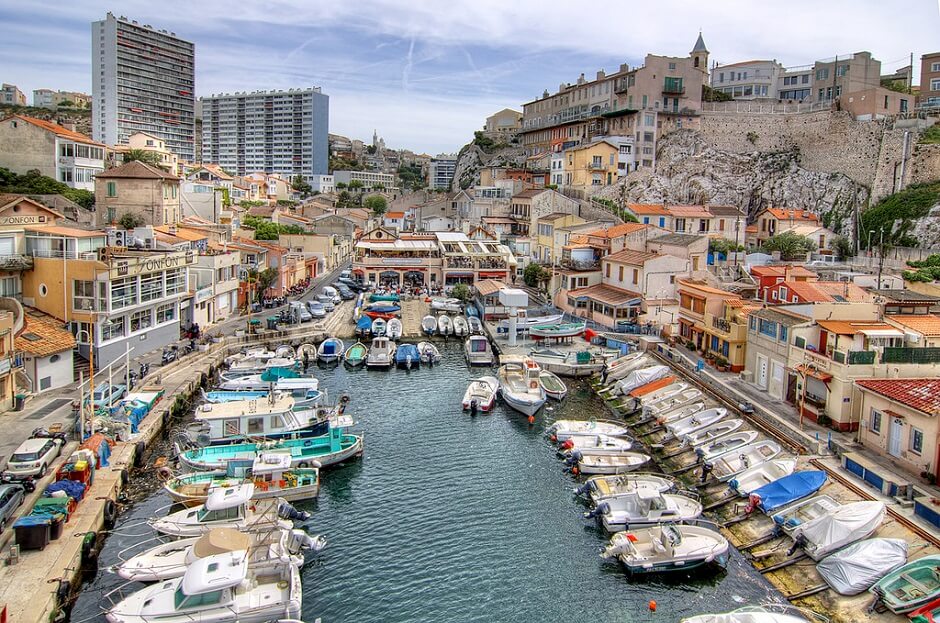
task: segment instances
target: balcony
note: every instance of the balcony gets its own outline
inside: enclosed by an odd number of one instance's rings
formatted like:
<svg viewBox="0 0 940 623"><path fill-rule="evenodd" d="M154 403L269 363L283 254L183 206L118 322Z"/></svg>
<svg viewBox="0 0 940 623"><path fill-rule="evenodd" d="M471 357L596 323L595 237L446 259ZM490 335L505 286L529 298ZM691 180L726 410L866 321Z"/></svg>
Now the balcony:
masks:
<svg viewBox="0 0 940 623"><path fill-rule="evenodd" d="M22 271L31 270L33 267L33 257L25 255L14 254L0 256L0 270L13 271Z"/></svg>
<svg viewBox="0 0 940 623"><path fill-rule="evenodd" d="M594 171L606 171L607 167L604 165L603 161L593 161L588 165L588 169Z"/></svg>
<svg viewBox="0 0 940 623"><path fill-rule="evenodd" d="M666 82L663 87L662 93L666 95L685 95L685 87L680 83L674 83Z"/></svg>
<svg viewBox="0 0 940 623"><path fill-rule="evenodd" d="M582 260L574 260L567 258L563 258L560 263L563 268L572 270L581 271L600 270L600 259Z"/></svg>
<svg viewBox="0 0 940 623"><path fill-rule="evenodd" d="M940 348L934 347L926 347L924 348L885 348L882 355L882 363L911 364L931 364L940 363Z"/></svg>
<svg viewBox="0 0 940 623"><path fill-rule="evenodd" d="M722 337L729 342L745 342L747 339L747 325L731 322L722 317L715 316L711 314L706 313L705 320L705 326L710 327L710 332L715 335Z"/></svg>

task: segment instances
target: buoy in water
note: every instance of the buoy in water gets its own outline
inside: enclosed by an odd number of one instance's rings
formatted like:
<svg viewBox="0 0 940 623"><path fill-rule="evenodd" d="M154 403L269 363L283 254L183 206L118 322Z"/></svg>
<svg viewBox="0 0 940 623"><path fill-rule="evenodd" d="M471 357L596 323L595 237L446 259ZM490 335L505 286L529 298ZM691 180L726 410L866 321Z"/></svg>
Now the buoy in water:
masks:
<svg viewBox="0 0 940 623"><path fill-rule="evenodd" d="M530 415L529 417L528 415L528 422L530 425L535 423L535 417L534 415Z"/></svg>
<svg viewBox="0 0 940 623"><path fill-rule="evenodd" d="M657 604L655 600L650 600L648 605L650 612L656 612L657 606Z"/></svg>
<svg viewBox="0 0 940 623"><path fill-rule="evenodd" d="M577 475L580 473L579 467L575 466L571 468L571 470L572 474Z"/></svg>
<svg viewBox="0 0 940 623"><path fill-rule="evenodd" d="M553 434L553 435L550 436L550 441L554 443L558 440L557 436Z"/></svg>

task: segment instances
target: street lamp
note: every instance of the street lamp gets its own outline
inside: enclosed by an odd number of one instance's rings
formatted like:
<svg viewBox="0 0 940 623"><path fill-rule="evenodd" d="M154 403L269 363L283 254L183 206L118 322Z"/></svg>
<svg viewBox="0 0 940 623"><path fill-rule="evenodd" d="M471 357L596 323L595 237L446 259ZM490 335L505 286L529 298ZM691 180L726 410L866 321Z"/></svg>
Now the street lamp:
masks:
<svg viewBox="0 0 940 623"><path fill-rule="evenodd" d="M871 230L868 232L866 248L868 255L868 257L872 257L871 248L871 237L874 232L875 234L875 230Z"/></svg>
<svg viewBox="0 0 940 623"><path fill-rule="evenodd" d="M93 434L94 403L95 377L94 364L94 356L95 342L94 338L99 312L92 312L92 322L90 330L84 330L80 329L76 334L76 338L80 339L81 334L86 334L89 347L89 404L91 411L92 432ZM81 433L84 437L84 399L80 394L80 407ZM114 324L110 319L106 318L105 322L101 325L110 327Z"/></svg>

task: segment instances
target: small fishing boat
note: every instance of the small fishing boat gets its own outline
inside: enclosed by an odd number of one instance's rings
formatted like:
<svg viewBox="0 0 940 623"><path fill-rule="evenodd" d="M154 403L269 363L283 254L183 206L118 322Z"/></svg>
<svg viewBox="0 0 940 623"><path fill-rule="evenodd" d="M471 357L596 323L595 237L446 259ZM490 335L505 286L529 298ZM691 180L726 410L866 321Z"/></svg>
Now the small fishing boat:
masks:
<svg viewBox="0 0 940 623"><path fill-rule="evenodd" d="M653 489L646 488L606 498L590 511L583 514L586 519L595 518L609 532L640 528L668 522L681 522L698 518L702 512L702 504L694 498L681 494L661 493Z"/></svg>
<svg viewBox="0 0 940 623"><path fill-rule="evenodd" d="M603 474L607 475L620 474L632 471L644 465L650 461L651 457L644 454L633 452L620 453L616 455L595 454L577 452L571 454L568 460L572 463L573 468L577 468L579 474Z"/></svg>
<svg viewBox="0 0 940 623"><path fill-rule="evenodd" d="M758 435L757 431L743 431L727 435L697 447L694 451L700 460L707 461L712 460L726 453L734 451L753 442L757 439Z"/></svg>
<svg viewBox="0 0 940 623"><path fill-rule="evenodd" d="M397 293L393 293L372 293L370 296L370 302L396 302L400 301L400 297Z"/></svg>
<svg viewBox="0 0 940 623"><path fill-rule="evenodd" d="M372 335L378 337L382 337L386 336L387 325L387 321L383 318L376 318L372 320Z"/></svg>
<svg viewBox="0 0 940 623"><path fill-rule="evenodd" d="M403 328L402 321L397 318L392 318L387 321L386 329L386 333L389 338L393 340L397 340L401 338L403 333Z"/></svg>
<svg viewBox="0 0 940 623"><path fill-rule="evenodd" d="M430 309L434 311L441 311L451 313L461 313L463 306L460 300L455 298L435 298L431 300Z"/></svg>
<svg viewBox="0 0 940 623"><path fill-rule="evenodd" d="M730 488L739 495L746 497L754 490L792 473L796 466L797 460L789 458L778 458L767 461L743 471L729 481Z"/></svg>
<svg viewBox="0 0 940 623"><path fill-rule="evenodd" d="M347 348L343 356L345 363L352 367L356 367L365 363L368 353L368 348L361 342L356 342L356 343Z"/></svg>
<svg viewBox="0 0 940 623"><path fill-rule="evenodd" d="M684 435L688 435L704 428L724 418L727 414L727 409L720 407L704 410L684 418L667 423L666 428L669 434L676 438L680 438Z"/></svg>
<svg viewBox="0 0 940 623"><path fill-rule="evenodd" d="M595 476L590 478L574 491L578 495L587 495L591 502L595 504L608 497L643 489L650 489L663 493L669 492L675 488L676 484L672 478L660 474L644 473L633 473L609 476Z"/></svg>
<svg viewBox="0 0 940 623"><path fill-rule="evenodd" d="M561 443L576 435L594 435L603 434L609 436L623 437L630 435L630 430L619 422L600 420L563 420L555 420L548 428L548 432L552 435L554 441Z"/></svg>
<svg viewBox="0 0 940 623"><path fill-rule="evenodd" d="M634 444L632 440L620 437L612 437L604 435L575 435L558 445L558 449L559 453L566 454L576 451L587 452L594 454L620 454L629 451L633 448Z"/></svg>
<svg viewBox="0 0 940 623"><path fill-rule="evenodd" d="M645 353L637 351L616 358L608 362L605 366L602 375L602 382L607 383L620 379L634 369L647 363L649 359Z"/></svg>
<svg viewBox="0 0 940 623"><path fill-rule="evenodd" d="M422 329L425 334L430 336L436 334L438 327L438 321L436 317L432 315L427 315L422 318L421 325Z"/></svg>
<svg viewBox="0 0 940 623"><path fill-rule="evenodd" d="M470 333L474 335L478 335L483 333L483 325L481 320L476 316L468 316L467 321ZM473 309L472 307L468 307L468 309Z"/></svg>
<svg viewBox="0 0 940 623"><path fill-rule="evenodd" d="M432 365L441 361L441 355L438 349L430 342L419 342L417 346L420 356L421 363Z"/></svg>
<svg viewBox="0 0 940 623"><path fill-rule="evenodd" d="M547 396L556 400L563 400L567 395L568 389L564 382L558 376L553 373L543 369L539 374L539 382L542 388L545 392Z"/></svg>
<svg viewBox="0 0 940 623"><path fill-rule="evenodd" d="M395 344L386 337L375 337L372 341L366 360L366 368L388 368L393 365L396 348Z"/></svg>
<svg viewBox="0 0 940 623"><path fill-rule="evenodd" d="M373 321L367 316L362 315L356 322L356 336L362 338L372 335L372 329Z"/></svg>
<svg viewBox="0 0 940 623"><path fill-rule="evenodd" d="M445 337L451 334L453 330L452 322L450 317L445 314L441 314L437 319L438 325L438 334Z"/></svg>
<svg viewBox="0 0 940 623"><path fill-rule="evenodd" d="M243 361L250 360L255 360L264 361L276 357L282 356L275 351L271 351L264 347L248 348L245 351L228 356L224 360L225 366L231 366Z"/></svg>
<svg viewBox="0 0 940 623"><path fill-rule="evenodd" d="M904 539L882 538L873 538L852 544L828 556L817 564L816 570L833 589L841 595L857 595L867 590L882 578L906 564L908 552L908 543ZM916 616L925 612L918 610L910 614L911 619L916 620ZM936 623L930 618L924 618L916 623ZM940 603L935 603L924 607L932 605L936 608L940 608ZM940 621L935 610L933 619Z"/></svg>
<svg viewBox="0 0 940 623"><path fill-rule="evenodd" d="M782 450L779 444L773 441L766 440L753 443L738 449L736 452L719 457L712 462L706 462L703 467L703 474L711 474L720 481L727 481L746 469L777 457Z"/></svg>
<svg viewBox="0 0 940 623"><path fill-rule="evenodd" d="M408 369L415 368L420 366L420 354L416 345L409 343L402 343L396 347L394 358L396 367Z"/></svg>
<svg viewBox="0 0 940 623"><path fill-rule="evenodd" d="M283 382L296 379L303 379L309 381L312 377L302 377L296 368L276 368L253 374L237 374L231 375L226 371L219 374L220 381L219 388L226 391L259 391L272 389L273 384L275 389ZM313 385L313 389L318 388Z"/></svg>
<svg viewBox="0 0 940 623"><path fill-rule="evenodd" d="M214 622L265 623L274 620L300 617L302 608L302 589L298 565L289 559L271 558L264 564L249 565L248 551L235 552L227 552L196 558L186 569L182 576L147 586L125 597L120 587L105 596L109 601L115 593L120 600L106 611L106 619L111 623L193 622Z"/></svg>
<svg viewBox="0 0 940 623"><path fill-rule="evenodd" d="M339 338L329 337L320 344L317 350L317 357L319 361L326 363L331 363L339 361L343 354L345 347L343 342Z"/></svg>
<svg viewBox="0 0 940 623"><path fill-rule="evenodd" d="M668 366L662 365L655 365L632 371L619 381L612 386L607 393L608 396L627 395L632 391L654 381L670 376L672 372Z"/></svg>
<svg viewBox="0 0 940 623"><path fill-rule="evenodd" d="M940 554L922 556L887 575L869 589L887 608L896 614L904 614L940 599Z"/></svg>
<svg viewBox="0 0 940 623"><path fill-rule="evenodd" d="M469 366L480 365L484 365L488 366L494 364L495 358L491 346L488 339L485 335L471 335L465 342L465 355Z"/></svg>
<svg viewBox="0 0 940 623"><path fill-rule="evenodd" d="M491 411L495 403L496 395L499 389L499 380L492 376L484 376L470 382L463 398L462 406L464 410L469 410L473 415L478 411L487 413Z"/></svg>
<svg viewBox="0 0 940 623"><path fill-rule="evenodd" d="M912 623L940 623L940 598L939 598L913 611L908 615Z"/></svg>
<svg viewBox="0 0 940 623"><path fill-rule="evenodd" d="M504 363L500 366L497 377L499 380L501 397L510 407L528 416L533 416L544 404L546 400L546 395L539 382L539 376L540 368L535 361L527 357L512 356L503 358Z"/></svg>
<svg viewBox="0 0 940 623"><path fill-rule="evenodd" d="M589 377L602 371L604 366L611 355L612 351L601 349L593 349L560 351L548 348L537 348L530 351L530 355L541 367L562 377Z"/></svg>
<svg viewBox="0 0 940 623"><path fill-rule="evenodd" d="M664 414L695 402L701 402L703 398L702 392L697 389L688 389L676 395L672 396L653 405L648 406L641 400L642 409L644 414L658 419Z"/></svg>
<svg viewBox="0 0 940 623"><path fill-rule="evenodd" d="M384 304L378 303L376 304L372 304L363 309L363 313L373 319L382 318L387 320L392 318L400 312L401 308L399 305L391 304Z"/></svg>
<svg viewBox="0 0 940 623"><path fill-rule="evenodd" d="M786 612L779 612L760 606L746 606L728 613L699 615L681 619L680 623L806 623L807 619L797 610L797 614L790 614Z"/></svg>
<svg viewBox="0 0 940 623"><path fill-rule="evenodd" d="M174 512L164 517L149 520L150 525L159 533L173 537L192 537L201 535L212 529L221 528L229 528L241 531L250 530L255 524L262 523L269 524L279 516L278 508L279 502L275 499L253 500L254 484L243 484L234 487L212 490L204 504ZM291 525L285 521L277 524L277 527L289 529Z"/></svg>
<svg viewBox="0 0 940 623"><path fill-rule="evenodd" d="M577 336L582 334L586 327L586 323L556 323L552 324L545 324L535 325L529 328L529 333L532 338L568 338Z"/></svg>
<svg viewBox="0 0 940 623"><path fill-rule="evenodd" d="M797 471L755 490L749 495L748 502L749 507L756 508L769 515L775 510L789 505L818 491L826 482L827 478L825 472L818 470Z"/></svg>
<svg viewBox="0 0 940 623"><path fill-rule="evenodd" d="M704 401L697 401L676 408L657 417L657 423L661 425L667 424L687 418L705 410L706 406Z"/></svg>
<svg viewBox="0 0 940 623"><path fill-rule="evenodd" d="M842 504L828 495L817 495L799 501L780 510L771 517L774 522L788 536L792 535L793 531L803 524L823 516L839 508Z"/></svg>
<svg viewBox="0 0 940 623"><path fill-rule="evenodd" d="M267 400L272 393L268 391L216 390L202 393L207 403L222 403L246 400ZM274 395L286 395L291 397L295 400L294 409L304 409L317 406L323 397L322 393L315 389L301 388L291 389L274 389Z"/></svg>
<svg viewBox="0 0 940 623"><path fill-rule="evenodd" d="M256 360L248 359L239 361L230 366L223 375L227 378L236 378L240 376L253 375L276 370L293 370L300 367L300 363L295 357L272 357L274 358L260 359Z"/></svg>
<svg viewBox="0 0 940 623"><path fill-rule="evenodd" d="M843 547L868 537L882 524L886 511L885 504L880 501L860 501L845 504L822 516L802 524L795 529L791 535L794 540L813 560L818 561Z"/></svg>
<svg viewBox="0 0 940 623"><path fill-rule="evenodd" d="M317 497L319 490L319 470L317 466L306 468L292 468L290 456L283 453L263 453L256 456L253 461L231 461L224 471L196 472L169 478L164 484L164 489L175 502L190 506L204 503L212 491L249 483L254 484L253 499L280 498L290 501L298 501Z"/></svg>
<svg viewBox="0 0 940 623"><path fill-rule="evenodd" d="M644 395L640 399L641 403L644 407L657 405L658 404L691 389L688 383L677 380L669 384L661 387Z"/></svg>
<svg viewBox="0 0 940 623"><path fill-rule="evenodd" d="M690 525L667 524L643 529L615 533L600 557L607 559L613 558L619 560L630 573L639 574L678 571L683 571L711 563L724 567L727 563L730 546L728 541L718 532L705 527Z"/></svg>
<svg viewBox="0 0 940 623"><path fill-rule="evenodd" d="M735 432L741 428L744 424L742 419L737 418L733 419L725 419L688 434L682 435L680 438L682 446L698 447L705 444L710 443L724 436Z"/></svg>
<svg viewBox="0 0 940 623"><path fill-rule="evenodd" d="M517 332L529 330L532 326L557 324L564 319L564 314L553 314L545 316L540 316L532 317L528 316L528 310L520 309L516 321L516 328ZM509 319L504 319L499 321L497 328L497 332L508 332L509 328Z"/></svg>
<svg viewBox="0 0 940 623"><path fill-rule="evenodd" d="M453 332L456 337L464 337L470 334L468 322L464 316L455 316L452 320Z"/></svg>
<svg viewBox="0 0 940 623"><path fill-rule="evenodd" d="M199 405L195 411L195 422L190 427L203 443L211 445L222 445L251 436L273 439L295 436L318 436L327 432L330 409L326 407L298 408L294 399L285 393L276 392L265 399L250 399L220 403L210 403Z"/></svg>

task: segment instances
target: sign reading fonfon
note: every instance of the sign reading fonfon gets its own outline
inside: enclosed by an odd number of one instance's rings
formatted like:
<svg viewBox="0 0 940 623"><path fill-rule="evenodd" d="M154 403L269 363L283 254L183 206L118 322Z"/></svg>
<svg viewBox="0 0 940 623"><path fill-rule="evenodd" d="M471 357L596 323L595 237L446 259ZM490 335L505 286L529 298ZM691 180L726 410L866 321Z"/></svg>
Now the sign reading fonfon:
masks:
<svg viewBox="0 0 940 623"><path fill-rule="evenodd" d="M178 254L146 257L142 258L116 260L111 270L114 276L121 277L151 273L184 266L195 262L195 252L189 251L184 254Z"/></svg>

